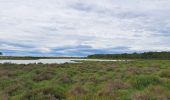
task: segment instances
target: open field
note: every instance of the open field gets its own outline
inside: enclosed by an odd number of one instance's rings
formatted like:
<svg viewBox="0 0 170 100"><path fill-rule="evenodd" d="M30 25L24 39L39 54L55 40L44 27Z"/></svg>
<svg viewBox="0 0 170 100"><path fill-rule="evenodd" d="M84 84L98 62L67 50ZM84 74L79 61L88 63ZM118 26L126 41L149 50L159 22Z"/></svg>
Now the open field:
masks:
<svg viewBox="0 0 170 100"><path fill-rule="evenodd" d="M137 61L121 62L88 62L71 64L65 63L67 64L31 64L27 65L7 64L0 64L0 100L61 100L120 100L170 100L170 60L135 60Z"/></svg>

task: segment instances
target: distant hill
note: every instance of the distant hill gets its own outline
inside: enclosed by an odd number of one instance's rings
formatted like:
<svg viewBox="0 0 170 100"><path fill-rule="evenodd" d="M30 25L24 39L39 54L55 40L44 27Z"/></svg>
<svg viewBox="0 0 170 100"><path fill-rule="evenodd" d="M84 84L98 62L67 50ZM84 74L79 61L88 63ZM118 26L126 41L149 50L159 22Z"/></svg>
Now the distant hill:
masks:
<svg viewBox="0 0 170 100"><path fill-rule="evenodd" d="M101 58L116 59L170 59L170 52L146 52L142 53L135 53L127 54L129 53L119 54L99 54L89 55L88 58Z"/></svg>

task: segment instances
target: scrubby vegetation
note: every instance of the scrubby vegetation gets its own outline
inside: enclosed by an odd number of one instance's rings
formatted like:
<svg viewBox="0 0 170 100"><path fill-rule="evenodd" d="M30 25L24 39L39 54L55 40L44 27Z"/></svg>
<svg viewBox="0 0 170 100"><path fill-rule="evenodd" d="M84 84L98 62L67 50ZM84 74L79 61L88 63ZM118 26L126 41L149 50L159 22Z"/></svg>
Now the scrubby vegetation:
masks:
<svg viewBox="0 0 170 100"><path fill-rule="evenodd" d="M88 58L102 58L117 59L170 59L170 52L146 52L142 53L138 53L126 54L128 53L120 54L101 54L89 55Z"/></svg>
<svg viewBox="0 0 170 100"><path fill-rule="evenodd" d="M0 64L0 100L170 100L170 60L134 60L136 61L118 62L87 62L71 64L65 63L67 64L30 64L26 65L22 64L23 65L11 64Z"/></svg>

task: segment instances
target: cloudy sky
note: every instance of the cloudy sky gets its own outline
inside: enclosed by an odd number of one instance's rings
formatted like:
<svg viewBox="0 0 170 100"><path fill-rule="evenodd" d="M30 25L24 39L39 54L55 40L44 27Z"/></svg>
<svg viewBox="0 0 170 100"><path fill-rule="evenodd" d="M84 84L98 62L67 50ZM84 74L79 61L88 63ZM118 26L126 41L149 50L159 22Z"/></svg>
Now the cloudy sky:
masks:
<svg viewBox="0 0 170 100"><path fill-rule="evenodd" d="M7 55L17 55L50 56L85 56L90 54L101 53L117 53L132 52L155 51L166 51L170 50L170 0L0 0L0 51Z"/></svg>

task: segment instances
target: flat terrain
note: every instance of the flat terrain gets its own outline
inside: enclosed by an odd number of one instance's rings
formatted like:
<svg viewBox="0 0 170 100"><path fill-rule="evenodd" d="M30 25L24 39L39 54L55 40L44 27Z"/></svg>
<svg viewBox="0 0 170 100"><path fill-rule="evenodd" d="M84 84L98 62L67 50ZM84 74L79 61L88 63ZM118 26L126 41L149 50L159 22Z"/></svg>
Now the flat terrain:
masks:
<svg viewBox="0 0 170 100"><path fill-rule="evenodd" d="M170 100L170 60L135 60L137 61L121 62L87 62L71 64L31 64L27 65L7 64L0 64L0 100L61 100Z"/></svg>

